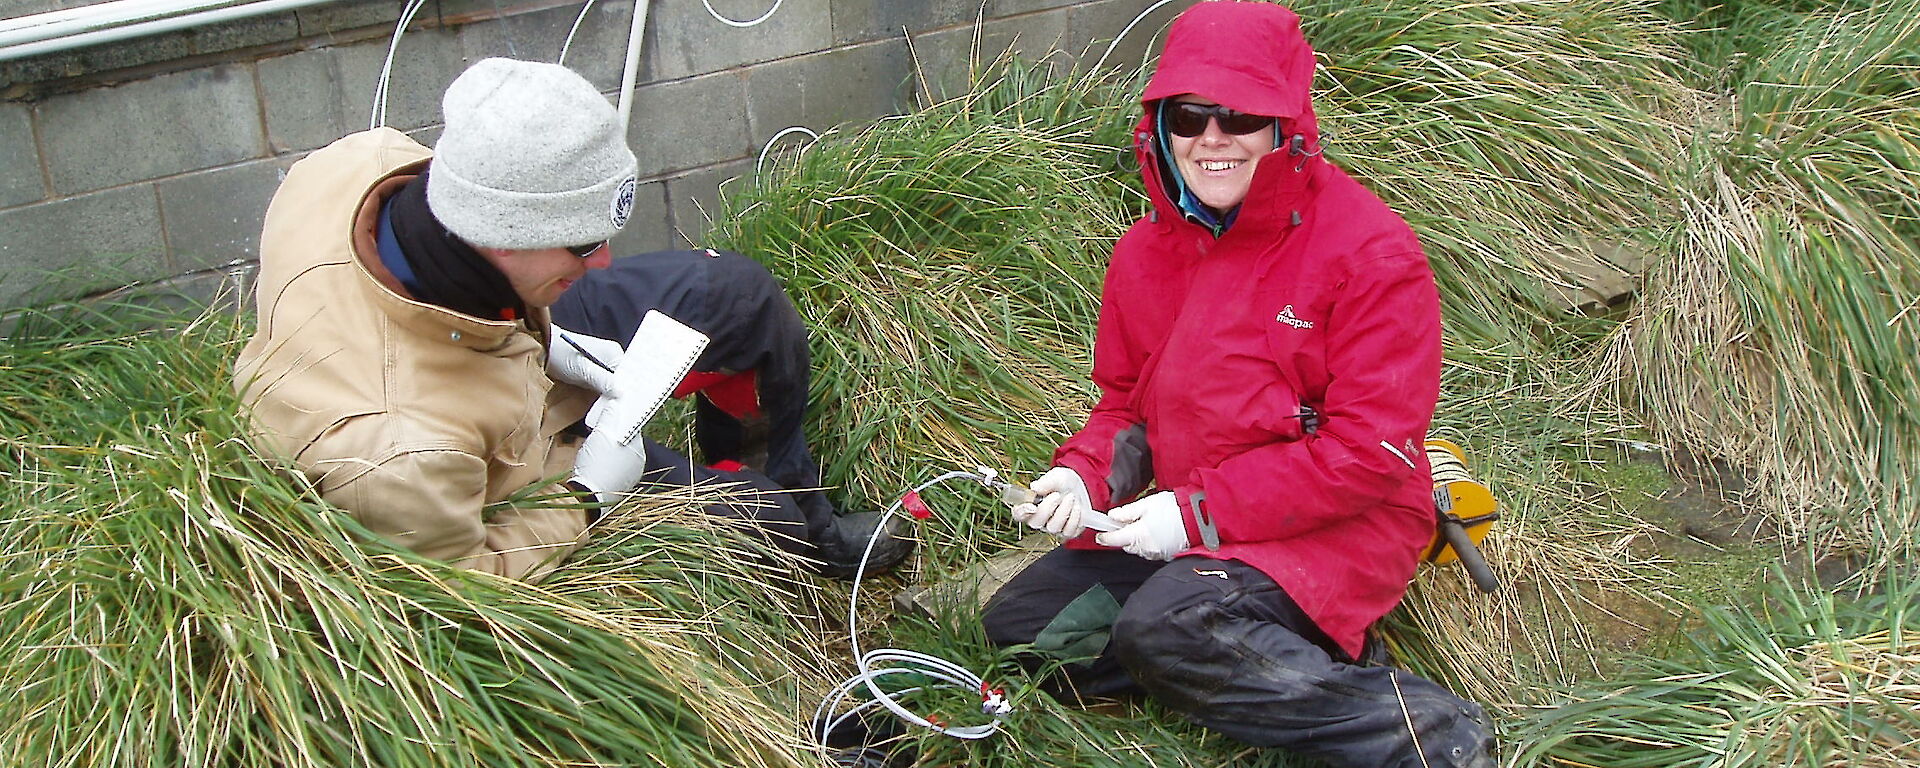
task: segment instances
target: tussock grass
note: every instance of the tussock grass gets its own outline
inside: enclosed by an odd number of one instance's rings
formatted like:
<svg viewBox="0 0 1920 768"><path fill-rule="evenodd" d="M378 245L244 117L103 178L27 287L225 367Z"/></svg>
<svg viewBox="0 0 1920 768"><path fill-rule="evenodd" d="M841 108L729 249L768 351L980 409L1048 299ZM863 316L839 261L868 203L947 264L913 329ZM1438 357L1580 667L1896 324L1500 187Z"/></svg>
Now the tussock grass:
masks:
<svg viewBox="0 0 1920 768"><path fill-rule="evenodd" d="M1749 504L1769 514L1788 546L1865 555L1874 570L1913 556L1920 509L1913 466L1920 453L1920 312L1920 248L1920 8L1920 4L1907 0L1863 9L1847 4L1804 4L1762 17L1763 5L1735 17L1717 46L1741 55L1725 101L1696 138L1674 187L1684 215L1666 255L1649 268L1644 297L1613 343L1597 383L1617 382L1662 440L1725 459L1753 476Z"/></svg>
<svg viewBox="0 0 1920 768"><path fill-rule="evenodd" d="M1848 766L1854 768L1892 768L1920 763L1920 613L1920 590L1910 576L1894 575L1887 592L1863 598L1842 598L1816 585L1796 584L1784 578L1768 591L1771 601L1754 609L1705 608L1706 628L1687 650L1669 659L1648 659L1640 669L1622 679L1580 689L1568 699L1538 713L1519 757L1546 765L1602 765L1623 768L1690 766Z"/></svg>
<svg viewBox="0 0 1920 768"><path fill-rule="evenodd" d="M1647 248L1646 227L1664 219L1662 166L1678 153L1683 134L1674 121L1695 94L1667 69L1679 51L1675 25L1654 13L1652 2L1395 0L1387 3L1294 2L1324 66L1316 102L1331 158L1362 180L1419 231L1442 289L1449 341L1537 353L1591 325L1570 322L1558 292L1579 287L1578 262L1599 247Z"/></svg>
<svg viewBox="0 0 1920 768"><path fill-rule="evenodd" d="M701 501L690 494L639 504L596 546L544 584L530 586L468 572L355 538L363 532L282 476L247 447L225 373L241 324L230 316L210 315L155 331L44 315L28 317L0 349L0 542L0 690L0 763L25 766L264 765L796 765L797 719L774 692L795 687L791 668L811 666L806 645L791 650L782 580L768 577L756 548L724 533L679 525Z"/></svg>
<svg viewBox="0 0 1920 768"><path fill-rule="evenodd" d="M1043 70L1011 65L985 70L992 79L965 96L849 134L831 132L819 142L770 166L762 177L727 189L726 212L710 237L714 243L758 257L784 282L814 334L816 425L813 431L828 483L843 486L855 506L884 506L905 489L945 469L981 465L1034 472L1055 438L1078 426L1093 390L1085 379L1106 251L1128 223L1135 198L1113 168L1126 132L1123 88L1097 77L1049 81ZM983 546L1012 543L1012 530L970 525L924 527L933 557L949 564L977 559ZM987 498L982 494L936 505L963 510Z"/></svg>

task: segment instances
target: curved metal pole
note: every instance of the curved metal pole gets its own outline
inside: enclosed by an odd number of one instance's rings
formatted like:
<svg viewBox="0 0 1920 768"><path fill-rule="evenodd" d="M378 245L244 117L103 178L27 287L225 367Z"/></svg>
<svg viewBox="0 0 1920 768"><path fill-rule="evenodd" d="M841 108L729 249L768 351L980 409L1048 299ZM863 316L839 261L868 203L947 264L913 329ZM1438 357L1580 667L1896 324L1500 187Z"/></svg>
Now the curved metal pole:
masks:
<svg viewBox="0 0 1920 768"><path fill-rule="evenodd" d="M629 36L621 90L617 108L619 113L621 134L625 138L628 129L632 97L639 64L646 17L650 3L649 0L636 0Z"/></svg>
<svg viewBox="0 0 1920 768"><path fill-rule="evenodd" d="M115 2L0 21L0 61L27 57L84 47L330 2L335 0L120 0Z"/></svg>

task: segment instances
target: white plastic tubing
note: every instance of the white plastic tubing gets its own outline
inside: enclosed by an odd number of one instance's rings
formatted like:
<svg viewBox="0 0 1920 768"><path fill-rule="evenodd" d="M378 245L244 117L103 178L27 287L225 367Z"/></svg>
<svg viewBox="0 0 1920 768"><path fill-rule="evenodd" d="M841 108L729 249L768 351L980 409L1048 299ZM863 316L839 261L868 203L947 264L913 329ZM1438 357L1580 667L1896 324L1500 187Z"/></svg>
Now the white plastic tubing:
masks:
<svg viewBox="0 0 1920 768"><path fill-rule="evenodd" d="M56 52L326 3L334 0L112 0L103 3L9 19L0 20L0 61Z"/></svg>

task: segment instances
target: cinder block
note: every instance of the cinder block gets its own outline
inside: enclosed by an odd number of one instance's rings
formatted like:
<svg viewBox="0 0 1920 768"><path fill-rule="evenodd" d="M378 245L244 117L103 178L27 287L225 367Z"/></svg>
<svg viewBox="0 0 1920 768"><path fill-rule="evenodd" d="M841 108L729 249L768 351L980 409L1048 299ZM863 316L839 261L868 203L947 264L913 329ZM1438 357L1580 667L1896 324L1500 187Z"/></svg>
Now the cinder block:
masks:
<svg viewBox="0 0 1920 768"><path fill-rule="evenodd" d="M151 185L137 185L0 212L0 270L0 308L73 297L138 281L166 276L156 194Z"/></svg>
<svg viewBox="0 0 1920 768"><path fill-rule="evenodd" d="M830 48L833 38L829 0L786 0L773 15L760 24L746 28L732 27L712 17L698 0L663 0L653 3L648 22L646 49L651 74L658 80L676 79ZM772 6L771 0L712 0L716 12L741 22L757 19Z"/></svg>
<svg viewBox="0 0 1920 768"><path fill-rule="evenodd" d="M0 208L19 205L45 199L47 191L39 161L40 155L32 133L31 108L24 104L0 102Z"/></svg>
<svg viewBox="0 0 1920 768"><path fill-rule="evenodd" d="M157 183L161 217L165 225L172 269L180 272L207 269L241 259L257 259L258 240L267 205L292 161L287 159L267 159L175 178Z"/></svg>
<svg viewBox="0 0 1920 768"><path fill-rule="evenodd" d="M347 100L341 84L336 59L343 54L339 49L322 48L262 60L256 63L265 119L265 131L270 150L275 153L312 149L324 145L341 135L346 122L344 105Z"/></svg>
<svg viewBox="0 0 1920 768"><path fill-rule="evenodd" d="M374 42L309 51L263 60L258 63L269 145L275 153L308 150L323 146L342 136L369 128L375 90L387 51L387 42ZM454 31L434 29L408 31L397 52L388 88L386 125L407 131L440 122L440 95L464 67Z"/></svg>
<svg viewBox="0 0 1920 768"><path fill-rule="evenodd" d="M748 68L748 123L755 153L780 130L797 124L819 133L847 122L863 122L904 111L912 102L911 70L904 38L874 42L755 66Z"/></svg>
<svg viewBox="0 0 1920 768"><path fill-rule="evenodd" d="M56 192L73 193L126 184L261 156L265 148L251 69L242 65L225 65L159 76L114 87L99 88L50 99L41 108L43 148Z"/></svg>
<svg viewBox="0 0 1920 768"><path fill-rule="evenodd" d="M1069 8L1037 13L1016 18L991 21L980 28L964 27L913 37L911 41L916 58L915 65L935 101L956 97L966 92L977 72L986 71L1002 56L1011 56L1025 62L1058 61L1064 66L1067 60L1055 53L1065 39ZM976 33L978 37L977 52L975 48Z"/></svg>
<svg viewBox="0 0 1920 768"><path fill-rule="evenodd" d="M744 160L702 169L666 180L666 188L672 220L673 247L704 247L706 235L714 219L720 216L722 211L720 201L722 185L738 176L753 173L753 160Z"/></svg>
<svg viewBox="0 0 1920 768"><path fill-rule="evenodd" d="M257 265L237 265L231 269L204 270L117 290L90 300L97 303L109 302L116 307L132 306L162 312L164 317L196 314L210 307L229 312L251 309L253 302L252 287Z"/></svg>
<svg viewBox="0 0 1920 768"><path fill-rule="evenodd" d="M680 82L651 85L636 89L627 138L637 157L641 176L648 177L747 157L755 149L747 134L745 73L733 72L710 75Z"/></svg>
<svg viewBox="0 0 1920 768"><path fill-rule="evenodd" d="M1175 17L1198 0L1184 0L1163 6L1140 18L1118 43L1113 42L1136 17L1152 5L1153 0L1100 0L1073 9L1069 17L1067 41L1071 51L1089 51L1080 57L1079 67L1083 69L1093 66L1104 55L1106 68L1134 69L1156 58L1163 44L1166 30Z"/></svg>
<svg viewBox="0 0 1920 768"><path fill-rule="evenodd" d="M628 255L671 248L674 244L670 214L666 200L667 181L655 180L639 184L636 194L635 207L628 224L612 242L613 252L617 255Z"/></svg>
<svg viewBox="0 0 1920 768"><path fill-rule="evenodd" d="M403 132L415 141L426 147L433 148L444 129L443 125L438 124Z"/></svg>
<svg viewBox="0 0 1920 768"><path fill-rule="evenodd" d="M906 31L916 35L952 26L974 23L979 16L981 7L979 0L831 0L835 43L844 45L882 39L903 37Z"/></svg>
<svg viewBox="0 0 1920 768"><path fill-rule="evenodd" d="M574 4L471 24L459 28L461 47L467 65L489 57L505 57L541 61L557 61L568 34L580 12L579 5ZM631 17L632 3L596 2L588 11L573 39L565 64L604 91L614 91L619 87Z"/></svg>

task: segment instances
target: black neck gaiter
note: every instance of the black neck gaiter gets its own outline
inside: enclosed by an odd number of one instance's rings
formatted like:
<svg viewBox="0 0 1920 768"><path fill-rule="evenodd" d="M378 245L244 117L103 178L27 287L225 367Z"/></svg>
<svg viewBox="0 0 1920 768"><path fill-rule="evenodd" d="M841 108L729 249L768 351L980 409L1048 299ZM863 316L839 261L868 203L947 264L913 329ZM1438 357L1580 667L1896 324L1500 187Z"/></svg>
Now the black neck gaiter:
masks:
<svg viewBox="0 0 1920 768"><path fill-rule="evenodd" d="M415 279L411 287L416 299L464 314L490 320L511 320L526 316L525 307L505 275L467 244L445 229L431 213L427 200L428 173L424 171L389 200L390 221L395 237Z"/></svg>

